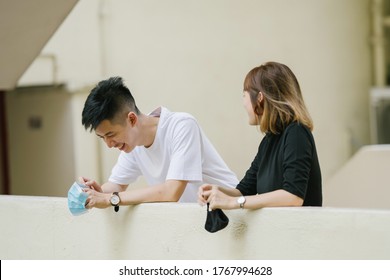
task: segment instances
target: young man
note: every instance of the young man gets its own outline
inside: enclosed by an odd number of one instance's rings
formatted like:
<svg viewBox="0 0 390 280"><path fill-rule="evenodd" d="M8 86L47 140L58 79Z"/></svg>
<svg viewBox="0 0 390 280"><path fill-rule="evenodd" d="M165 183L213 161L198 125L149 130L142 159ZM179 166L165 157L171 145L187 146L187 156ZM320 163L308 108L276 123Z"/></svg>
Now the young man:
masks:
<svg viewBox="0 0 390 280"><path fill-rule="evenodd" d="M121 153L108 181L101 186L93 180L83 177L79 179L90 188L85 190L88 194L86 208L105 208L112 205L117 212L120 205L128 205L146 202L196 202L198 187L203 183L223 185L234 187L238 184L238 180L234 173L230 170L202 131L194 117L186 113L172 112L161 106L148 115L143 114L137 107L133 96L120 77L113 77L102 81L92 90L85 103L82 115L82 123L86 129L94 130L97 136L103 139L109 148L118 148ZM126 191L128 185L136 180L142 174L150 187L142 188Z"/></svg>

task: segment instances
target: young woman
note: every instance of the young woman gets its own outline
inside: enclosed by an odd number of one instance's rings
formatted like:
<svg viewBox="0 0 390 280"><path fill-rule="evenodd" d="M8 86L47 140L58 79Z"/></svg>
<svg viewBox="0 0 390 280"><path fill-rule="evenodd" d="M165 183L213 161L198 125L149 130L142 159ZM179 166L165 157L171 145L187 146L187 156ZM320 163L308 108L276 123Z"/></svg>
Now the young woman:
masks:
<svg viewBox="0 0 390 280"><path fill-rule="evenodd" d="M210 184L205 184L198 188L198 202L203 205L209 202L209 209L257 209L265 207L292 206L322 206L322 192L321 173L314 139L312 134L313 124L303 99L298 81L292 71L285 65L275 62L269 62L251 70L247 75L244 81L243 102L245 110L247 111L250 125L259 125L261 130L265 135L258 148L258 152L244 177L234 189Z"/></svg>

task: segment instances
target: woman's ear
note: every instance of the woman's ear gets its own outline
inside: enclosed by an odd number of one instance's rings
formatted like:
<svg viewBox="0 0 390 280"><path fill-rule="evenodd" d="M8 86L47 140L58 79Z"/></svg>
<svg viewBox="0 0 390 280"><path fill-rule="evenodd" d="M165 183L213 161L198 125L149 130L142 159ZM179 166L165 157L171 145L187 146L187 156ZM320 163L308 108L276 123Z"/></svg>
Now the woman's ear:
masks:
<svg viewBox="0 0 390 280"><path fill-rule="evenodd" d="M262 116L264 111L264 96L262 92L259 92L257 99L256 113L257 115Z"/></svg>
<svg viewBox="0 0 390 280"><path fill-rule="evenodd" d="M262 92L259 92L258 97L258 103L261 104L262 104L263 100L264 100L264 96Z"/></svg>

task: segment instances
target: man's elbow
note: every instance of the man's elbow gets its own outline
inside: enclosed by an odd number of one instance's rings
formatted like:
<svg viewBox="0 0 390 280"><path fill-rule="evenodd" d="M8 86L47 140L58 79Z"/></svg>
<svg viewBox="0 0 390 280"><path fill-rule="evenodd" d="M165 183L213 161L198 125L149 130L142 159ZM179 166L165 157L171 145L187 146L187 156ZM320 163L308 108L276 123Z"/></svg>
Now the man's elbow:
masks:
<svg viewBox="0 0 390 280"><path fill-rule="evenodd" d="M165 201L170 202L179 202L180 199L184 192L187 185L187 181L168 180L165 184L163 189L162 191L164 194Z"/></svg>
<svg viewBox="0 0 390 280"><path fill-rule="evenodd" d="M177 202L179 201L181 196L180 194L172 193L165 193L164 195L160 195L160 199L158 199L162 202Z"/></svg>
<svg viewBox="0 0 390 280"><path fill-rule="evenodd" d="M171 195L171 199L170 202L179 202L180 199L182 195L182 192L178 193L174 193Z"/></svg>

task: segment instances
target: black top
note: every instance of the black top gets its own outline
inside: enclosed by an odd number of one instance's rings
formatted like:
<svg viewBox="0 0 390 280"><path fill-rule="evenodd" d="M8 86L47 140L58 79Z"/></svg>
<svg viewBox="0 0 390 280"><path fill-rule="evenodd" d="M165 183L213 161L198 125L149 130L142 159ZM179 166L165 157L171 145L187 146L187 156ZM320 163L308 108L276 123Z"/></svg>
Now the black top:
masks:
<svg viewBox="0 0 390 280"><path fill-rule="evenodd" d="M310 130L306 127L298 123L294 122L289 125L282 133L278 135L267 133L261 142L256 156L247 172L236 188L244 195L252 195L265 193L280 189L283 189L303 199L303 206L322 206L322 190L321 173L315 144L313 136Z"/></svg>

